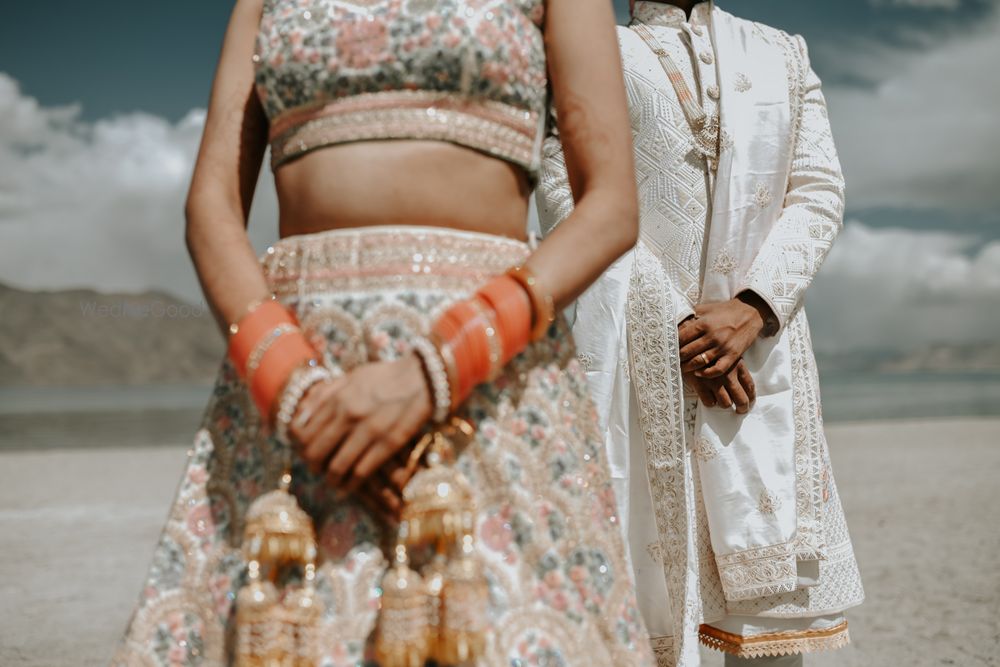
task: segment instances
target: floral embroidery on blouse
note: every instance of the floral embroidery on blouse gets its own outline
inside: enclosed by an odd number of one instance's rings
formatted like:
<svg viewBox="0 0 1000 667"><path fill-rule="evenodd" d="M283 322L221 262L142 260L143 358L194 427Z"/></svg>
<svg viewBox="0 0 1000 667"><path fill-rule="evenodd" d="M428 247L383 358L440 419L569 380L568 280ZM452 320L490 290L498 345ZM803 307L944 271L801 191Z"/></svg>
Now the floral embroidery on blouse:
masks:
<svg viewBox="0 0 1000 667"><path fill-rule="evenodd" d="M280 136L317 119L308 113L339 102L348 102L349 111L363 115L343 118L344 109L337 109L342 124L325 123L322 131L280 147L292 157L309 149L342 141L384 138L442 138L490 152L527 166L547 101L547 72L542 30L545 0L369 0L362 3L339 0L267 0L260 23L254 56L256 88L265 113ZM477 132L490 134L491 144L477 146L472 138ZM421 113L442 106L453 114L449 117ZM391 128L402 121L406 125L396 137ZM385 121L372 127L371 117L381 114ZM420 107L417 114L404 114L415 105ZM465 133L449 130L449 126L459 126ZM427 137L431 131L445 136ZM515 140L518 150L507 148Z"/></svg>
<svg viewBox="0 0 1000 667"><path fill-rule="evenodd" d="M538 111L544 108L546 79L544 50L540 26L544 15L544 0L380 0L363 5L333 0L269 0L262 15L256 50L258 91L268 117L311 103L346 96L391 90L411 90L460 92Z"/></svg>

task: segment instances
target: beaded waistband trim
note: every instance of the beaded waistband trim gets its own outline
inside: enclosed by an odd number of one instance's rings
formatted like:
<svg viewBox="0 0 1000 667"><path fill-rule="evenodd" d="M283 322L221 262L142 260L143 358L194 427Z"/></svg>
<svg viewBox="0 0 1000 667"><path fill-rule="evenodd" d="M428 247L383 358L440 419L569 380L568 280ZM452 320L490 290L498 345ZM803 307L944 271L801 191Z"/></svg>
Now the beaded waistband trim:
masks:
<svg viewBox="0 0 1000 667"><path fill-rule="evenodd" d="M449 141L472 148L518 164L533 170L539 118L537 113L493 101L474 100L465 96L427 91L387 91L357 95L321 105L291 109L273 119L270 131L272 169L306 152L324 146L355 141L390 139L420 139Z"/></svg>
<svg viewBox="0 0 1000 667"><path fill-rule="evenodd" d="M530 253L530 247L524 242L500 236L442 228L410 226L381 226L335 230L286 237L267 249L260 259L270 288L279 298L295 294L331 291L364 291L405 288L470 292L489 279L524 261Z"/></svg>

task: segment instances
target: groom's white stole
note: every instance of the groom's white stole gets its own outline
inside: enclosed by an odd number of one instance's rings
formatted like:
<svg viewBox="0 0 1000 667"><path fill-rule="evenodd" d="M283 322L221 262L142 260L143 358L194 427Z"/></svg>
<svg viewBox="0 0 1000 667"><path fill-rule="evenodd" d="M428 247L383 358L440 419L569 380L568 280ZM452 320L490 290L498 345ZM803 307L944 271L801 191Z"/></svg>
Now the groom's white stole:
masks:
<svg viewBox="0 0 1000 667"><path fill-rule="evenodd" d="M755 380L758 400L746 416L698 405L694 447L699 459L699 468L714 553L727 600L739 600L795 590L799 582L797 561L818 558L814 546L797 539L800 526L796 503L795 416L793 412L791 351L787 329L775 337L756 341L743 357ZM706 303L728 300L754 283L751 271L766 240L782 224L783 194L786 190L801 108L801 98L806 73L804 63L792 39L784 48L768 43L753 34L754 24L725 20L728 15L716 11L712 25L719 63L721 88L730 91L738 73L749 70L753 88L745 94L725 94L720 101L722 125L733 144L721 156L716 181L706 256L731 258L726 271L708 270L703 277L701 301Z"/></svg>

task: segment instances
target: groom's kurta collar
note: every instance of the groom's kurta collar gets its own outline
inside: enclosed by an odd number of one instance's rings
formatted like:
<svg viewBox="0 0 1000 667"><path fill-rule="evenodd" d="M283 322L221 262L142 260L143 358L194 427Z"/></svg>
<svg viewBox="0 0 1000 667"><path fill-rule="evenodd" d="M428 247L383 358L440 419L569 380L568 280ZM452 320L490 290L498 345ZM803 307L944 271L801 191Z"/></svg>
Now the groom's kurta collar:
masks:
<svg viewBox="0 0 1000 667"><path fill-rule="evenodd" d="M709 21L713 2L707 1L700 2L694 6L689 20L683 9L674 5L661 2L656 2L649 0L637 0L633 10L633 18L649 25L659 26L676 27L680 26L686 22L692 25L707 26Z"/></svg>

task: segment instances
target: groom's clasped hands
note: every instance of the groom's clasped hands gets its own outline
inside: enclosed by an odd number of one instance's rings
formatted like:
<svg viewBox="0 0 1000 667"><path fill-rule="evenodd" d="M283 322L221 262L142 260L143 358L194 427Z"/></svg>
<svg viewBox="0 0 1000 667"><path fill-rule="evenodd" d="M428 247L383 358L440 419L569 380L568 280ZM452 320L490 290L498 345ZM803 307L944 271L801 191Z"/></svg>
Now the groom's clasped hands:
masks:
<svg viewBox="0 0 1000 667"><path fill-rule="evenodd" d="M746 414L756 399L756 388L752 377L742 357L764 329L769 307L753 293L744 293L725 302L701 304L695 307L695 312L681 323L678 329L682 367L685 382L696 391L701 401L707 406L734 409L740 414Z"/></svg>

